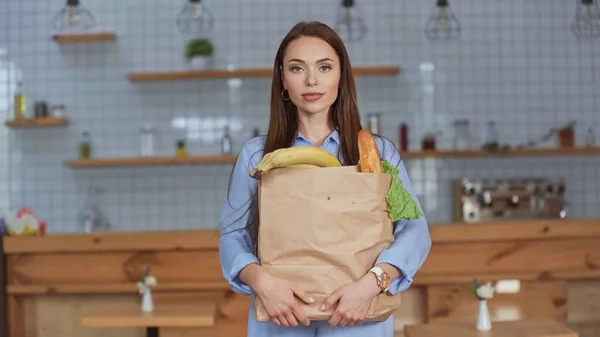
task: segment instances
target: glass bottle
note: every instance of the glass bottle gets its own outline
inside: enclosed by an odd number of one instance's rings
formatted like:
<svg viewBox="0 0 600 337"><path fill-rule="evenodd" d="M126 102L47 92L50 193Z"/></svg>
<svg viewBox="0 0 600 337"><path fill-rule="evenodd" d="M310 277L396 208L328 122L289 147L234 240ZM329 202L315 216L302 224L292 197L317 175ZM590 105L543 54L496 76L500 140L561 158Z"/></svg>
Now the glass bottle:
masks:
<svg viewBox="0 0 600 337"><path fill-rule="evenodd" d="M232 153L232 139L229 132L229 127L225 126L224 130L224 134L221 140L221 150L222 154L227 154L227 155Z"/></svg>
<svg viewBox="0 0 600 337"><path fill-rule="evenodd" d="M91 156L92 152L92 148L89 131L86 130L82 132L82 136L83 138L80 144L79 149L79 155L80 159L89 159Z"/></svg>
<svg viewBox="0 0 600 337"><path fill-rule="evenodd" d="M14 96L14 119L17 120L21 120L26 118L26 106L25 97L22 90L22 83L23 82L19 81L17 86L17 90Z"/></svg>
<svg viewBox="0 0 600 337"><path fill-rule="evenodd" d="M399 128L399 143L400 151L404 152L409 150L408 149L408 126L406 123L402 123Z"/></svg>

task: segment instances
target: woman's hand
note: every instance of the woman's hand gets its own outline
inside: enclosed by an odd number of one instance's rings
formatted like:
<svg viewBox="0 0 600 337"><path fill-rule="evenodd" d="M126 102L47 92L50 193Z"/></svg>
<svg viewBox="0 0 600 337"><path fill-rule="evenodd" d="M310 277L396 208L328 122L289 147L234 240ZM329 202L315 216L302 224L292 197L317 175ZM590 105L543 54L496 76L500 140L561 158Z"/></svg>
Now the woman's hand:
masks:
<svg viewBox="0 0 600 337"><path fill-rule="evenodd" d="M314 299L296 285L295 284L279 278L272 276L266 271L257 276L256 289L255 291L263 305L267 313L273 322L278 325L289 326L297 326L299 322L307 326L311 323L305 314L301 309L295 296L308 304L313 303Z"/></svg>
<svg viewBox="0 0 600 337"><path fill-rule="evenodd" d="M324 311L332 307L335 303L339 302L333 314L329 320L329 324L340 327L362 323L361 322L365 319L373 300L381 291L377 284L376 277L371 273L369 273L357 281L341 287L324 300L321 310Z"/></svg>

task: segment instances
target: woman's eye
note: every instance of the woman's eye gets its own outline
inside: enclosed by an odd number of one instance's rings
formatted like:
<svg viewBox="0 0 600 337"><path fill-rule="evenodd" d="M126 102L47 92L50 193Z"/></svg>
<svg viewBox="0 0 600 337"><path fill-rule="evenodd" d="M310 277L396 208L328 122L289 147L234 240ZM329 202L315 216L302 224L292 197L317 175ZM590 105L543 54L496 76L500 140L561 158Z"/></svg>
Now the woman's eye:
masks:
<svg viewBox="0 0 600 337"><path fill-rule="evenodd" d="M302 68L298 66L293 66L289 69L293 72L298 72L302 70Z"/></svg>
<svg viewBox="0 0 600 337"><path fill-rule="evenodd" d="M324 65L320 67L320 70L323 71L327 71L331 69L331 67L327 65Z"/></svg>

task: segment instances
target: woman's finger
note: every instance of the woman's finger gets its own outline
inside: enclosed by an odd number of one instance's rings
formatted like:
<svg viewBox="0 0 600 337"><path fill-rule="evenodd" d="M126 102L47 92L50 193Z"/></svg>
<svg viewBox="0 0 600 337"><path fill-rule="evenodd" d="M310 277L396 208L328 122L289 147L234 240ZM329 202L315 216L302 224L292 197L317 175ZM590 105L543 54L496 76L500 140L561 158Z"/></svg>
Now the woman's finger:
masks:
<svg viewBox="0 0 600 337"><path fill-rule="evenodd" d="M278 318L274 317L273 319L272 317L272 322L277 325L280 326L281 326L281 323Z"/></svg>
<svg viewBox="0 0 600 337"><path fill-rule="evenodd" d="M331 316L329 320L329 324L332 326L336 326L340 323L341 317L341 315L336 311L335 310L332 316Z"/></svg>
<svg viewBox="0 0 600 337"><path fill-rule="evenodd" d="M290 325L287 320L285 316L286 315L281 315L276 318L277 319L278 319L282 326L289 327Z"/></svg>
<svg viewBox="0 0 600 337"><path fill-rule="evenodd" d="M310 304L314 302L314 300L310 295L309 297L308 293L298 287L297 285L293 284L292 283L291 289L295 295L299 298L304 302L308 304Z"/></svg>
<svg viewBox="0 0 600 337"><path fill-rule="evenodd" d="M303 310L297 305L296 304L293 308L293 314L297 319L298 321L306 326L307 326L311 323L310 322Z"/></svg>
<svg viewBox="0 0 600 337"><path fill-rule="evenodd" d="M288 312L290 313L285 314L285 317L290 326L297 326L298 324L298 322L292 312Z"/></svg>

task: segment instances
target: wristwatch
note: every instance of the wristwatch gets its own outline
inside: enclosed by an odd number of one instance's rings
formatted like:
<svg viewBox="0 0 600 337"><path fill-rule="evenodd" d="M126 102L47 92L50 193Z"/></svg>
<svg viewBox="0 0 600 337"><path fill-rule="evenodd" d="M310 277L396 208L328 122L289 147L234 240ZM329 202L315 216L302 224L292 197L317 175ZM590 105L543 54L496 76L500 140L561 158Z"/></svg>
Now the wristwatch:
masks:
<svg viewBox="0 0 600 337"><path fill-rule="evenodd" d="M389 275L382 269L378 267L374 267L369 270L369 272L373 273L376 277L377 283L380 288L382 292L386 292L389 289L391 282Z"/></svg>

